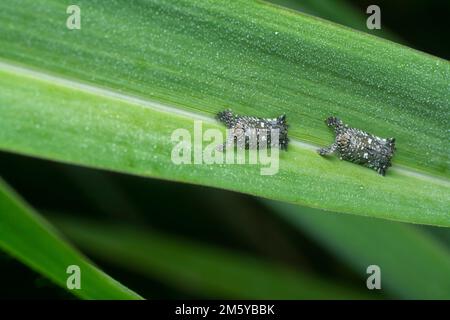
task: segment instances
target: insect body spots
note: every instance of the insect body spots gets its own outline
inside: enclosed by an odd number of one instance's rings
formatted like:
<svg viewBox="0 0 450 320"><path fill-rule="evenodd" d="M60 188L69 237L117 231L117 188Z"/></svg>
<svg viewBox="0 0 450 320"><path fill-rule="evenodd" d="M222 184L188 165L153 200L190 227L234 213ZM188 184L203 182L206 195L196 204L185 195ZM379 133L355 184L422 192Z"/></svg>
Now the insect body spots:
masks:
<svg viewBox="0 0 450 320"><path fill-rule="evenodd" d="M349 127L336 117L330 117L325 121L329 127L333 128L336 136L335 141L331 146L319 149L318 153L323 156L328 154L335 153L343 160L349 161L355 163L374 169L380 174L384 176L387 170L391 165L391 159L395 151L395 138L384 139L373 135L358 129Z"/></svg>
<svg viewBox="0 0 450 320"><path fill-rule="evenodd" d="M284 114L276 118L271 119L237 115L230 110L225 110L217 114L217 118L220 122L224 123L227 128L231 130L231 134L228 135L226 143L218 147L219 150L224 150L230 146L234 146L235 142L241 143L247 149L258 149L264 146L267 147L278 147L283 150L287 150L289 140L287 136L288 128L285 115ZM277 131L278 141L272 141L275 131Z"/></svg>

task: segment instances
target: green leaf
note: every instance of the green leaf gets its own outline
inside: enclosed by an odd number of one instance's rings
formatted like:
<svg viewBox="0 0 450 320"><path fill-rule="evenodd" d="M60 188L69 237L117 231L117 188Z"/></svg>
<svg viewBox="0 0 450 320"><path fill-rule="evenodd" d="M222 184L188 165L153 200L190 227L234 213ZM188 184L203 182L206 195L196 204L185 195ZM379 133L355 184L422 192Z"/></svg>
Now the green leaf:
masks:
<svg viewBox="0 0 450 320"><path fill-rule="evenodd" d="M54 216L50 219L66 234L82 247L93 255L152 279L156 279L188 291L219 298L264 299L363 299L371 297L361 291L350 288L340 283L334 283L322 280L313 274L303 273L283 265L268 262L253 257L212 246L207 246L192 242L187 239L164 235L154 231L137 227L115 225L110 223L100 225L86 220L62 218Z"/></svg>
<svg viewBox="0 0 450 320"><path fill-rule="evenodd" d="M76 296L86 299L141 299L141 297L124 286L97 268L63 239L51 225L28 206L8 187L0 179L0 248L19 260L31 268L52 280L55 283L68 290L66 282L70 275L66 273L68 266L77 265L81 272L81 289L69 290Z"/></svg>
<svg viewBox="0 0 450 320"><path fill-rule="evenodd" d="M397 42L401 42L398 37L390 33L384 25L383 25L382 29L368 29L366 23L368 16L364 10L359 9L349 2L344 0L270 0L270 2L296 10L341 24L348 27L385 38Z"/></svg>
<svg viewBox="0 0 450 320"><path fill-rule="evenodd" d="M266 203L293 225L310 235L330 251L347 262L362 277L367 277L366 268L370 265L378 265L381 270L382 288L402 299L450 299L450 251L438 241L415 226L405 224L349 215L341 215L326 213L316 210L272 202Z"/></svg>
<svg viewBox="0 0 450 320"><path fill-rule="evenodd" d="M66 30L65 25L65 3L50 0L38 2L24 0L17 7L0 3L0 88L0 149L61 161L146 176L218 187L260 196L329 210L418 223L450 226L448 140L444 135L448 128L450 63L399 45L313 18L259 2L247 1L143 1L126 5L118 1L80 1L82 16L82 30ZM175 165L169 160L172 148L171 133L178 128L192 129L194 119L205 120L204 128L219 127L213 120L214 113L228 107L242 114L272 117L286 112L293 146L281 155L279 174L262 177L258 166ZM316 145L329 145L334 138L322 121L330 115L337 115L352 125L384 137L396 137L398 151L387 177L382 177L370 170L350 163L320 157L315 153Z"/></svg>

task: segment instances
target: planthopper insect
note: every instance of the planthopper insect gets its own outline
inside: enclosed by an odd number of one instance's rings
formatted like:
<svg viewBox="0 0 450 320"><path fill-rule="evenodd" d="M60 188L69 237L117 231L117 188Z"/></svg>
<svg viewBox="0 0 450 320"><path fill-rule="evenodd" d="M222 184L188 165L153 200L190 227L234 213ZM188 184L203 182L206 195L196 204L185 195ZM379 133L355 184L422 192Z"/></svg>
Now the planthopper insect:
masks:
<svg viewBox="0 0 450 320"><path fill-rule="evenodd" d="M391 165L391 159L395 151L395 138L384 139L373 135L358 129L349 127L336 117L329 117L326 121L327 126L333 128L336 136L333 144L328 147L319 149L318 153L323 156L336 152L341 159L362 165L374 169L380 174L384 176L387 170Z"/></svg>
<svg viewBox="0 0 450 320"><path fill-rule="evenodd" d="M235 142L242 142L246 149L258 149L264 146L267 147L278 147L283 150L287 150L289 140L287 136L288 128L285 115L284 114L272 119L249 116L243 116L235 114L230 110L228 109L217 113L217 119L224 124L230 131L225 144L218 146L219 150L224 151L229 146L234 146ZM271 141L274 131L277 131L278 141Z"/></svg>

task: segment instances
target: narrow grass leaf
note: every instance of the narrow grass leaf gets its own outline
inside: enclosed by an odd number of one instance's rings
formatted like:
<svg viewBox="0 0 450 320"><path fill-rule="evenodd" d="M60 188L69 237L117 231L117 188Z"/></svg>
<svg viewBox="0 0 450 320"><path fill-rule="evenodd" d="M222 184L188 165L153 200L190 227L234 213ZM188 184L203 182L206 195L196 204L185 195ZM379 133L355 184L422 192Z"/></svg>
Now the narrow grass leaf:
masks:
<svg viewBox="0 0 450 320"><path fill-rule="evenodd" d="M93 255L152 279L158 279L179 288L199 294L222 298L263 299L355 299L371 298L370 296L341 284L322 280L312 274L306 274L281 265L266 262L262 260L227 250L199 244L180 238L160 234L154 231L110 224L104 224L100 225L93 222L55 217L50 219L59 226L63 232Z"/></svg>
<svg viewBox="0 0 450 320"><path fill-rule="evenodd" d="M81 288L69 291L82 299L141 299L141 297L100 270L69 244L65 240L50 224L27 205L0 179L0 248L23 263L51 280L68 291L67 280L71 274L67 274L68 267L74 265L80 267L80 280Z"/></svg>

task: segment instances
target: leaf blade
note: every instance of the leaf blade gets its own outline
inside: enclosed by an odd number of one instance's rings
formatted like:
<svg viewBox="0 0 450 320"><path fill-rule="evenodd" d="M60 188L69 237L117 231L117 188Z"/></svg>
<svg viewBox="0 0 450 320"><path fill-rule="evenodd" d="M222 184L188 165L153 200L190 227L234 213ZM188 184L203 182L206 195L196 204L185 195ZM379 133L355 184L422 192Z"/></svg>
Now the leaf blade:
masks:
<svg viewBox="0 0 450 320"><path fill-rule="evenodd" d="M362 299L371 297L363 292L341 284L324 281L312 273L306 273L281 264L267 262L261 259L217 247L201 244L185 239L159 233L154 231L133 226L120 226L116 224L105 224L101 226L88 220L71 219L55 217L51 219L69 236L87 250L98 257L106 260L146 277L159 279L176 287L180 287L204 295L228 299L232 298L253 299Z"/></svg>
<svg viewBox="0 0 450 320"><path fill-rule="evenodd" d="M141 299L141 297L112 278L93 265L78 252L62 239L55 229L45 220L30 208L0 180L0 247L8 253L38 272L44 275L60 286L68 290L65 282L69 276L66 272L67 267L71 265L79 265L81 272L81 289L76 289L69 291L80 298L89 299Z"/></svg>
<svg viewBox="0 0 450 320"><path fill-rule="evenodd" d="M77 33L64 29L60 16L65 6L57 1L48 1L48 6L28 0L22 3L22 12L5 5L2 11L5 19L0 26L3 34L0 55L5 58L84 80L166 103L170 105L174 104L209 115L229 106L245 114L256 114L262 107L267 110L261 115L270 116L289 111L288 116L291 122L291 136L300 140L322 145L329 144L332 135L323 124L324 119L333 114L339 115L351 125L360 127L379 135L395 136L400 146L395 162L419 170L448 177L449 170L448 143L441 134L447 130L450 111L450 63L391 42L344 28L313 17L295 13L262 3L250 1L179 1L175 4L168 1L148 1L124 7L120 1L112 1L107 6L101 1L80 2L86 27ZM111 40L105 41L104 35L110 33L111 25L116 29ZM93 41L102 45L98 49L92 48Z"/></svg>
<svg viewBox="0 0 450 320"><path fill-rule="evenodd" d="M105 95L99 95L99 89L81 86L76 87L76 97L72 97L75 83L64 80L57 82L51 76L47 79L23 69L14 67L7 70L0 68L0 85L7 89L2 97L0 125L5 129L0 132L0 144L3 149L34 155L41 155L50 159L122 172L210 186L238 191L273 199L343 212L360 214L410 222L450 226L450 219L447 209L449 184L444 180L417 175L409 175L394 169L387 179L370 170L348 163L320 158L315 151L300 144L292 146L289 151L281 154L280 169L278 174L271 176L261 176L259 166L173 165L170 156L173 144L170 139L172 132L178 128L185 128L193 133L193 121L198 116L186 112L175 114L169 105L159 109L151 108L152 104L142 105L142 100L135 101L114 93L108 96L108 90L101 91ZM204 123L204 128L221 128L211 120ZM341 189L339 193L332 191L337 185ZM353 206L357 198L358 206Z"/></svg>

